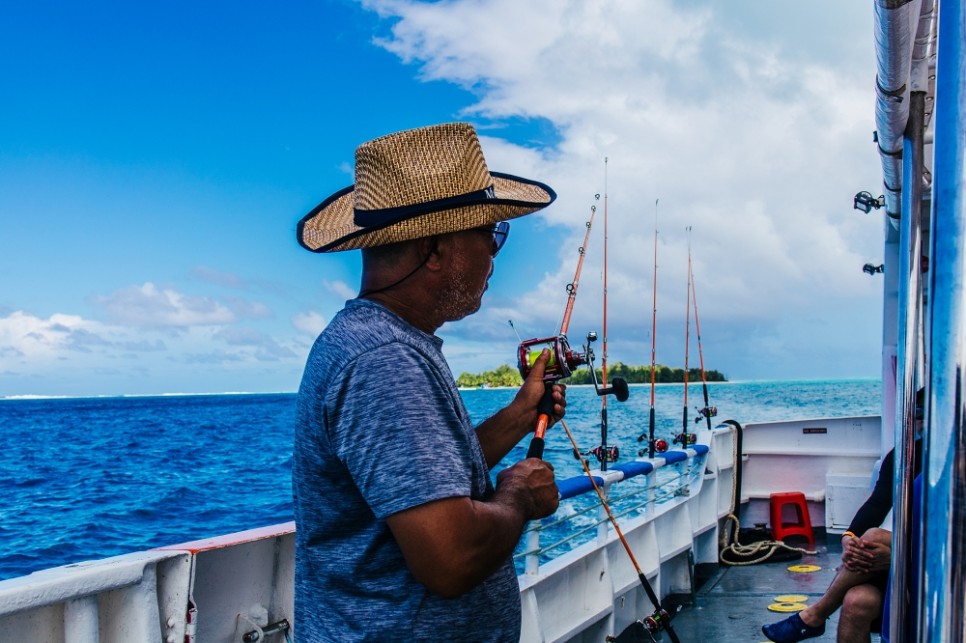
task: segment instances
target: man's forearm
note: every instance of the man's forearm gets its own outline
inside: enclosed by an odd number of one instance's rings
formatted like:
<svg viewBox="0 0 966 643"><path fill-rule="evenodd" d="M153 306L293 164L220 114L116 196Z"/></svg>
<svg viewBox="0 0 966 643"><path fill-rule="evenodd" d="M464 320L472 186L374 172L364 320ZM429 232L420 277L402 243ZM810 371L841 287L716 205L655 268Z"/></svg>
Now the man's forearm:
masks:
<svg viewBox="0 0 966 643"><path fill-rule="evenodd" d="M501 461L533 428L533 413L523 413L512 403L476 427L476 433L485 457L487 466L491 468Z"/></svg>

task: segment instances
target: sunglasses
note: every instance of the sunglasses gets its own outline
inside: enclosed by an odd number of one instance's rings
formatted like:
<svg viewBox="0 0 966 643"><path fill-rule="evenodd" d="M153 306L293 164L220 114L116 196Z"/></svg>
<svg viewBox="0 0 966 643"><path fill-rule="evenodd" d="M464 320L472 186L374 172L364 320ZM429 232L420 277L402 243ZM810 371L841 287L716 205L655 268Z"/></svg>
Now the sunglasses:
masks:
<svg viewBox="0 0 966 643"><path fill-rule="evenodd" d="M491 227L487 227L475 228L475 230L492 236L492 240L491 257L495 257L505 244L509 230L509 222L502 221L495 224Z"/></svg>

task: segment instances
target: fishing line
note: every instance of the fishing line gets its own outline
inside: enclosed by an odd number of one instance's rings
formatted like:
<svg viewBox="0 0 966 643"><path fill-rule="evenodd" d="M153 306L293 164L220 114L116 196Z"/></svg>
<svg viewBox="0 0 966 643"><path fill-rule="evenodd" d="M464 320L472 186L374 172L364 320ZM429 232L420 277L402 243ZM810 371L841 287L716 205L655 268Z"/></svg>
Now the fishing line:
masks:
<svg viewBox="0 0 966 643"><path fill-rule="evenodd" d="M522 339L519 334L514 325L512 319L507 321L509 325L513 330L518 340L518 343L522 343Z"/></svg>
<svg viewBox="0 0 966 643"><path fill-rule="evenodd" d="M580 458L581 464L599 498L602 507L605 511L635 571L649 600L655 608L655 612L642 623L648 628L662 629L667 632L672 643L681 643L670 624L670 616L661 603L642 570L627 541L602 492L584 458ZM580 453L579 448L573 435L565 421L561 419L560 423L572 445L575 453Z"/></svg>

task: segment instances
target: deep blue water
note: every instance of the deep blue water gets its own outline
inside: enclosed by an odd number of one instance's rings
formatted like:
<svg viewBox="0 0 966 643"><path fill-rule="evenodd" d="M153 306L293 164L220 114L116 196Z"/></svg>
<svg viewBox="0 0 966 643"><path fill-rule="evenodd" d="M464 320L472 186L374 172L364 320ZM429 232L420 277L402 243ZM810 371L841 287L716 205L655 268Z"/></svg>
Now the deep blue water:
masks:
<svg viewBox="0 0 966 643"><path fill-rule="evenodd" d="M289 521L292 517L290 476L295 394L288 394L231 395L77 399L0 400L0 569L0 580L53 566L103 557ZM792 419L879 414L881 389L879 380L821 381L718 383L708 385L710 403L719 409L717 421L732 418L744 423ZM608 443L620 447L622 461L633 458L641 445L636 437L646 429L651 396L649 386L633 386L627 403L608 402ZM600 401L589 386L569 388L567 423L583 450L599 445ZM669 439L683 427L683 386L658 385L655 400L658 435ZM512 399L513 389L466 390L463 395L474 421L485 419ZM562 478L582 472L562 429L551 428L545 455ZM689 422L692 427L697 408L704 405L701 384L689 386ZM510 463L525 456L526 440L505 459Z"/></svg>

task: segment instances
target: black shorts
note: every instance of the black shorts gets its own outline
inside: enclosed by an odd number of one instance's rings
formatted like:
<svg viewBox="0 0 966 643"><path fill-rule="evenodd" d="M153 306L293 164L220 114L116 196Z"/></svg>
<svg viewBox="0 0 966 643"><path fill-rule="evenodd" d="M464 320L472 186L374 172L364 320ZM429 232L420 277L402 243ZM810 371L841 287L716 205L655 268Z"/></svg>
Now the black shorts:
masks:
<svg viewBox="0 0 966 643"><path fill-rule="evenodd" d="M876 573L874 577L869 580L868 584L872 585L882 592L883 603L880 607L878 616L872 620L870 629L872 633L881 633L883 607L886 596L886 590L890 577L889 570Z"/></svg>

